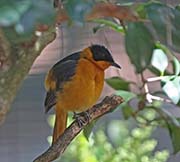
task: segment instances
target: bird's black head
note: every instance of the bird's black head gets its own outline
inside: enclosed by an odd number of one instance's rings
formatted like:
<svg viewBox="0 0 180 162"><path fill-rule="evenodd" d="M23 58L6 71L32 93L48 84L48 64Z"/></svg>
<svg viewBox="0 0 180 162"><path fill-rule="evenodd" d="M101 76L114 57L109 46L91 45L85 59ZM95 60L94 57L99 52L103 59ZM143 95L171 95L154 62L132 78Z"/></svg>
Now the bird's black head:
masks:
<svg viewBox="0 0 180 162"><path fill-rule="evenodd" d="M108 50L108 49L103 46L99 45L92 45L90 48L91 51L93 55L93 59L96 61L104 61L109 63L113 66L118 67L116 68L120 68L120 66L116 63L115 62L111 54Z"/></svg>

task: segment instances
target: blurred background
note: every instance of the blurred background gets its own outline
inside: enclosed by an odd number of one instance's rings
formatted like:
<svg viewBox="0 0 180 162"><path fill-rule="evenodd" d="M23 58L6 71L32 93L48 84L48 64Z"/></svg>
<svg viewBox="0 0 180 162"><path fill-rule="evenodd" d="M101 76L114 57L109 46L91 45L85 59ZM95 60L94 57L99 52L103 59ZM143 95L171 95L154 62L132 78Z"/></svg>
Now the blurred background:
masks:
<svg viewBox="0 0 180 162"><path fill-rule="evenodd" d="M123 36L109 29L105 29L98 31L95 35L92 31L92 24L86 24L85 27L75 26L68 28L64 25L57 29L58 35L54 42L48 45L37 59L31 69L28 75L20 89L5 122L1 127L0 134L0 161L5 162L11 162L15 161L20 162L30 162L38 155L47 149L49 145L48 138L52 133L52 128L48 123L49 115L45 114L43 105L45 96L44 82L45 74L51 66L63 57L73 52L78 51L92 44L100 44L104 45L112 52L113 56L122 67L123 68L119 71L113 68L108 69L106 72L106 78L113 76L120 75L128 80L137 81L139 76L135 75L133 72L133 66L129 61L125 53ZM172 147L167 129L158 128L155 132L153 127L142 129L135 129L136 125L123 119L121 111L117 109L116 111L107 115L98 121L94 129L96 133L94 135L95 137L88 143L84 136L80 135L75 139L73 144L71 144L63 157L62 161L67 162L72 161L76 162L80 161L94 162L92 161L128 161L126 157L130 158L129 162L135 162L134 158L138 162L138 158L144 162L148 161L147 157L152 158L153 162L159 158L157 162L166 161L167 157L169 162L180 162L180 154L174 155L172 153ZM105 96L114 92L106 83L100 100ZM116 146L121 151L115 152L110 143L114 143ZM177 108L171 108L176 115L180 116L180 112L175 109ZM133 151L140 149L138 155ZM156 156L152 154L157 151L159 151ZM118 157L124 157L124 159L118 159ZM106 158L108 153L110 159ZM156 89L156 85L151 87ZM134 154L130 155L130 152L134 152ZM52 110L49 114L53 114ZM109 140L106 139L108 135Z"/></svg>
<svg viewBox="0 0 180 162"><path fill-rule="evenodd" d="M49 114L45 114L44 107L45 92L44 83L45 76L47 72L57 61L66 56L93 44L100 44L106 46L112 54L115 60L121 65L122 69L118 70L110 67L106 72L106 79L115 76L120 76L128 81L142 84L141 80L141 76L134 73L135 69L130 61L125 49L125 42L123 34L118 33L111 29L103 28L94 33L92 29L98 26L92 23L86 23L82 25L75 25L71 26L65 23L57 28L57 36L55 40L47 46L37 58L20 88L5 121L1 126L0 131L0 162L29 162L47 149L50 145L54 118L52 109ZM141 124L141 128L134 119L129 118L130 115L127 108L124 113L121 106L113 112L106 115L97 121L92 131L88 140L86 138L82 133L72 142L61 159L55 160L58 162L128 162L180 162L180 153L173 154L173 148L169 133L165 128L149 125L148 126ZM180 109L170 104L165 104L162 107L178 119L180 118ZM117 92L105 83L103 92L98 102L99 102L106 96ZM144 117L150 121L155 118L155 112L147 109L141 117ZM149 85L150 92L154 92L161 88L160 83L153 83ZM179 4L179 0L166 0L162 1L170 4L175 5ZM149 78L154 75L150 71L145 70L145 77ZM139 89L135 86L131 85L132 92L138 93ZM133 108L138 106L137 100L132 101ZM23 22L27 22L30 20L23 20ZM69 123L72 121L70 116ZM42 15L44 14L44 10L42 10ZM177 54L177 58L180 59L180 58ZM146 0L142 2L147 2Z"/></svg>

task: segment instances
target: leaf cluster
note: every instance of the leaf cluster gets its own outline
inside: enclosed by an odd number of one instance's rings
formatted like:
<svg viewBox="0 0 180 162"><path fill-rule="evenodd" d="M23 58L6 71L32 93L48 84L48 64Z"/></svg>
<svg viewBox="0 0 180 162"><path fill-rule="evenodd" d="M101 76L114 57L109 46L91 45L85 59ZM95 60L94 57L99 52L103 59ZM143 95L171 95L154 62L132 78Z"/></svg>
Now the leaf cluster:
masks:
<svg viewBox="0 0 180 162"><path fill-rule="evenodd" d="M170 104L179 106L180 98L180 63L178 59L180 40L179 30L180 24L180 10L179 6L171 6L160 2L156 2L152 1L147 3L140 3L136 5L135 9L140 17L143 18L144 22L125 22L124 30L125 38L125 43L126 51L128 56L135 68L135 73L141 77L141 83L135 83L131 81L124 80L123 78L117 77L113 77L106 80L107 84L116 90L117 95L123 96L126 102L121 107L123 114L125 119L134 118L138 122L145 125L152 124L152 122L157 120L159 121L158 125L162 125L168 129L171 137L174 148L174 152L177 153L180 149L180 141L178 137L180 132L180 124L176 117L174 116L165 109L165 103L170 103ZM150 120L145 117L141 117L141 112L147 109L151 109L155 110L156 114L156 118ZM159 82L161 88L152 93L149 88L149 84L155 83L153 82ZM145 70L153 73L154 77L144 77L144 72ZM133 93L130 86L135 86L139 89L139 93ZM136 104L132 101L135 100Z"/></svg>
<svg viewBox="0 0 180 162"><path fill-rule="evenodd" d="M61 162L61 161L66 162L70 161L85 162L83 161L92 162L97 162L101 161L106 162L112 161L110 162L146 162L144 161L151 162L166 162L169 156L169 152L166 150L157 151L153 152L158 142L154 139L151 139L150 135L151 136L154 130L154 126L142 127L136 127L132 129L132 121L127 121L113 120L106 125L97 126L101 128L96 130L98 131L91 132L88 142L85 137L82 133L72 143L68 148L62 157L56 161Z"/></svg>
<svg viewBox="0 0 180 162"><path fill-rule="evenodd" d="M54 23L55 17L55 11L53 7L52 2L48 0L39 0L38 2L35 0L11 0L7 1L5 0L1 0L0 3L0 29L1 27L6 35L6 37L10 40L19 41L30 40L35 31L36 29L37 31L38 26L50 25L50 24Z"/></svg>

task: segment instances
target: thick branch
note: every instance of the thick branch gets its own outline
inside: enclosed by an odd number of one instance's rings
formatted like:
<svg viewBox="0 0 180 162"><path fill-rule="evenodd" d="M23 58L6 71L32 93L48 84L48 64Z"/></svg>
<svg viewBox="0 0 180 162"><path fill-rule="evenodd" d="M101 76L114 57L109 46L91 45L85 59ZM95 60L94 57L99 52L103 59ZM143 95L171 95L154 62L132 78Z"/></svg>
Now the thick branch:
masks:
<svg viewBox="0 0 180 162"><path fill-rule="evenodd" d="M75 120L65 131L51 147L41 155L34 160L34 162L50 162L58 157L62 155L65 150L71 142L81 131L84 127L94 120L108 113L113 111L117 106L123 102L123 100L121 97L113 95L114 96L108 97L107 97L100 103L94 106L86 112L88 113L90 117L89 121L87 121L87 117L83 116L80 116L80 117L84 122L82 127L80 127L78 126L78 122Z"/></svg>
<svg viewBox="0 0 180 162"><path fill-rule="evenodd" d="M2 37L4 37L3 32L0 32L0 38L4 39L0 39L1 46L5 48L1 48L0 53L0 106L0 125L4 120L17 91L26 75L27 75L34 61L39 55L44 48L48 44L55 39L54 26L53 28L53 32L50 28L47 32L43 32L40 36L34 36L34 39L29 41L25 41L22 43L17 43L9 42L11 41ZM4 43L5 39L8 43ZM1 58L5 58L6 59L1 59Z"/></svg>

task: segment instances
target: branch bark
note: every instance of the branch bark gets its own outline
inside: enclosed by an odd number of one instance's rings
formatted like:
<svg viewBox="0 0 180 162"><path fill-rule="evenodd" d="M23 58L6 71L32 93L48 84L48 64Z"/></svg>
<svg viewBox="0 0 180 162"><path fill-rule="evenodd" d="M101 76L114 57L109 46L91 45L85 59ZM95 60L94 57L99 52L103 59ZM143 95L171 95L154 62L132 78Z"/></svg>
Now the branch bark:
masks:
<svg viewBox="0 0 180 162"><path fill-rule="evenodd" d="M10 40L5 37L5 33L0 29L0 124L4 121L7 113L8 112L12 102L16 95L16 93L21 84L28 73L34 61L39 55L44 48L48 44L55 39L55 32L53 32L54 28L53 26L53 29L49 29L48 31L44 32L39 36L34 36L32 40L26 41L22 43L17 43L14 41Z"/></svg>
<svg viewBox="0 0 180 162"><path fill-rule="evenodd" d="M81 118L83 122L84 120L83 126L81 127L78 126L78 122L75 120L64 132L52 146L50 146L48 150L43 153L43 154L36 158L33 162L50 162L54 160L58 157L61 156L71 142L83 129L86 126L94 120L108 113L113 111L119 104L123 103L123 101L122 97L117 96L113 95L114 96L107 97L100 103L94 106L90 109L86 111L89 114L90 118L88 122L87 117L83 116L80 116L80 120Z"/></svg>

